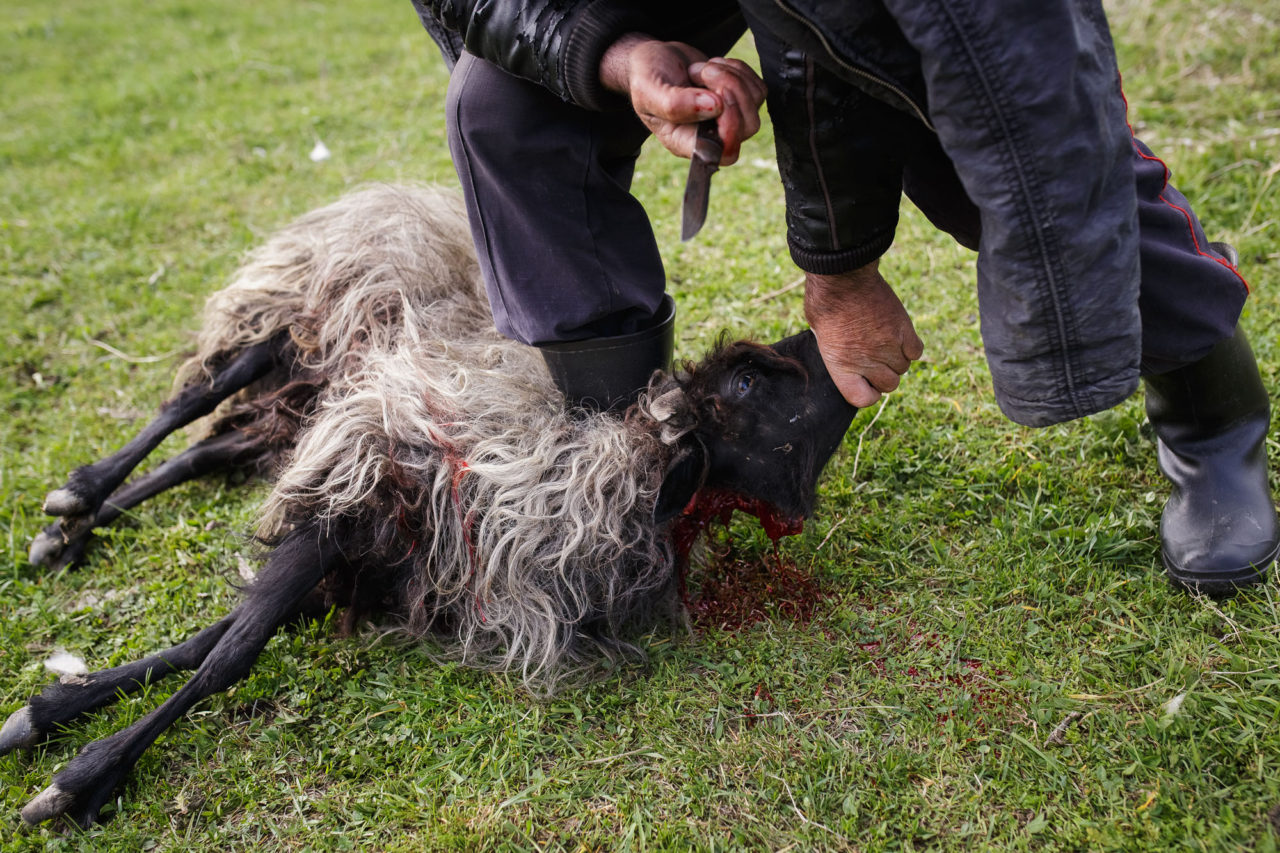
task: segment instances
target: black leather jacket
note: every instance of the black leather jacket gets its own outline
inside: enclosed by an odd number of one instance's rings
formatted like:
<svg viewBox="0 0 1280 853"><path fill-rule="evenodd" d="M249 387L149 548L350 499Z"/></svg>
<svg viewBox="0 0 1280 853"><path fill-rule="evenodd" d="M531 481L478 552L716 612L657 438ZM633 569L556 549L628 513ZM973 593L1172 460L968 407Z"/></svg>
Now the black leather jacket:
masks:
<svg viewBox="0 0 1280 853"><path fill-rule="evenodd" d="M634 3L627 0L568 0L564 2L540 3L523 0L411 0L433 37L440 27L459 35L466 50L520 77L539 83L565 100L591 110L628 108L626 100L604 89L599 82L599 64L607 48L623 33L642 32L667 40L684 40L694 44L691 34L709 30L711 22L742 18L736 2L719 0L694 4L655 0ZM745 30L745 23L740 23L739 34Z"/></svg>
<svg viewBox="0 0 1280 853"><path fill-rule="evenodd" d="M968 233L951 228L961 241L979 250L978 281L984 340L998 401L1008 417L1027 425L1044 425L1087 415L1119 403L1137 387L1141 347L1137 213L1128 130L1109 31L1098 0L947 0L750 0L677 5L663 0L561 0L551 4L519 0L414 0L420 12L460 35L466 49L591 110L621 106L598 82L598 63L610 43L629 30L675 40L692 31L691 20L744 13L756 34L787 202L788 240L795 263L808 272L839 273L866 264L885 252L893 238L906 164L933 145L953 181L957 175L980 224Z"/></svg>

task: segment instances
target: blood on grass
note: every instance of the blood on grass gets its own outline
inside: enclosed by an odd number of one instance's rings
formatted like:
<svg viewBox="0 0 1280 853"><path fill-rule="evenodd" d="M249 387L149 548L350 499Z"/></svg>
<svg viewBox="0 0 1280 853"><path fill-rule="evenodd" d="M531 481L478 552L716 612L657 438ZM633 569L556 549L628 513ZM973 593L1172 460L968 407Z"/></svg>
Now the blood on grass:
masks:
<svg viewBox="0 0 1280 853"><path fill-rule="evenodd" d="M816 613L819 603L829 596L811 572L798 566L794 558L783 556L778 545L780 538L798 534L803 528L803 520L785 517L765 502L720 490L699 491L677 522L674 533L682 594L694 623L701 628L734 632L779 615L806 624ZM717 523L727 529L735 509L758 519L773 544L772 558L742 550L729 534L714 542L708 536L705 551L696 565L691 565L690 556L695 540Z"/></svg>

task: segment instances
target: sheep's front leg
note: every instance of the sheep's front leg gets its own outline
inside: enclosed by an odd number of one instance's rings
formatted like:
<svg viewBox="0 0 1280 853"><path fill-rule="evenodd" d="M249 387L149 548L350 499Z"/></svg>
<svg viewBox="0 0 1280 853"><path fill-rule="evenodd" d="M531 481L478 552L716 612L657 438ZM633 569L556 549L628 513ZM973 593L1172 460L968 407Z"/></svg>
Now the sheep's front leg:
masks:
<svg viewBox="0 0 1280 853"><path fill-rule="evenodd" d="M105 500L119 487L138 464L169 434L187 424L214 411L220 402L268 373L276 362L276 343L269 341L248 348L239 354L208 383L188 386L162 407L159 415L117 452L95 463L76 469L63 486L48 493L44 503L44 512L62 517L61 528L63 535L69 538L92 526L95 516Z"/></svg>
<svg viewBox="0 0 1280 853"><path fill-rule="evenodd" d="M29 548L28 559L31 564L56 569L78 565L92 536L93 530L108 525L126 511L168 489L192 479L235 467L255 452L256 446L253 439L236 430L204 439L164 462L153 470L116 490L100 506L90 521L75 526L61 520L48 526L34 538Z"/></svg>
<svg viewBox="0 0 1280 853"><path fill-rule="evenodd" d="M121 781L155 739L198 702L244 678L271 636L296 613L306 596L342 557L339 545L314 525L295 530L275 549L242 604L224 622L228 623L189 681L158 708L129 727L85 747L22 812L23 820L33 824L63 815L83 826L91 824Z"/></svg>

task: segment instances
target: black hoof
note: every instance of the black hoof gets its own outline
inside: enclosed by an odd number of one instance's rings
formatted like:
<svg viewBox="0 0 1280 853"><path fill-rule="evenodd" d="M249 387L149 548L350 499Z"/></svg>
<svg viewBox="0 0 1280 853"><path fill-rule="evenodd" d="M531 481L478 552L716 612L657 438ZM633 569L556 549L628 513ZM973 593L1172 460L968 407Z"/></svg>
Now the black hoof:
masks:
<svg viewBox="0 0 1280 853"><path fill-rule="evenodd" d="M110 800L115 789L123 774L115 771L100 773L93 783L88 784L82 789L55 781L29 802L20 812L24 822L32 826L61 816L85 829L101 821L100 812L103 805Z"/></svg>
<svg viewBox="0 0 1280 853"><path fill-rule="evenodd" d="M60 524L54 524L46 528L34 537L28 550L28 560L31 565L38 566L52 567L64 550L65 543Z"/></svg>
<svg viewBox="0 0 1280 853"><path fill-rule="evenodd" d="M21 811L21 817L28 825L34 825L51 819L67 813L70 808L74 805L76 798L74 794L62 790L54 783L48 787L28 803Z"/></svg>
<svg viewBox="0 0 1280 853"><path fill-rule="evenodd" d="M95 509L87 498L82 496L68 487L63 487L52 491L47 494L43 506L43 511L47 514L57 516L80 516L85 515Z"/></svg>
<svg viewBox="0 0 1280 853"><path fill-rule="evenodd" d="M92 529L87 523L73 524L73 519L65 519L47 527L33 539L28 552L28 560L31 565L57 571L66 568L77 568L82 562L88 545L92 538Z"/></svg>
<svg viewBox="0 0 1280 853"><path fill-rule="evenodd" d="M30 748L40 741L43 733L32 724L30 706L25 706L9 716L0 731L0 756L15 750Z"/></svg>

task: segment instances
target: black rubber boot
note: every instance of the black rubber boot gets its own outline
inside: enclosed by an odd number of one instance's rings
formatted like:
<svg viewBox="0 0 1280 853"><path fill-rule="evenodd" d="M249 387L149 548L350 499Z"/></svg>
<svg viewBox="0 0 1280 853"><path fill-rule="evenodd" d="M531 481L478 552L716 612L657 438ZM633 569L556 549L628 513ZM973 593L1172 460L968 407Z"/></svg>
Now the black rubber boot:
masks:
<svg viewBox="0 0 1280 853"><path fill-rule="evenodd" d="M652 325L640 331L624 335L545 345L539 347L556 384L565 395L568 405L599 411L619 411L630 405L647 385L655 369L670 369L673 350L675 309L674 300L665 294Z"/></svg>
<svg viewBox="0 0 1280 853"><path fill-rule="evenodd" d="M1243 332L1238 328L1232 337L1221 342L1201 360L1161 375L1145 377L1147 414L1157 436L1159 467L1174 487L1163 513L1160 529L1163 561L1172 582L1193 591L1217 597L1228 596L1243 587L1263 581L1280 548L1280 529L1269 489L1265 444L1270 422L1270 405L1251 349Z"/></svg>

